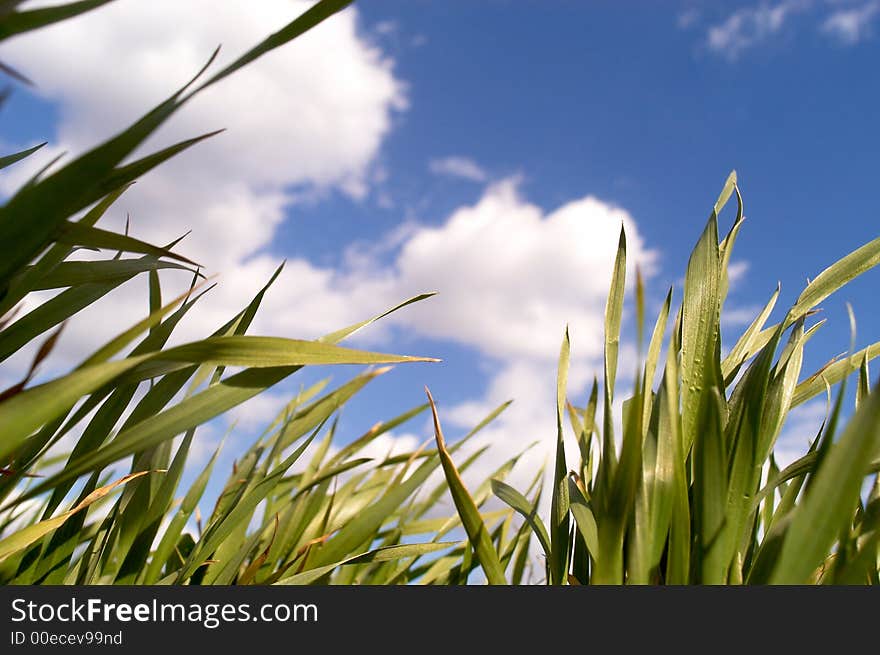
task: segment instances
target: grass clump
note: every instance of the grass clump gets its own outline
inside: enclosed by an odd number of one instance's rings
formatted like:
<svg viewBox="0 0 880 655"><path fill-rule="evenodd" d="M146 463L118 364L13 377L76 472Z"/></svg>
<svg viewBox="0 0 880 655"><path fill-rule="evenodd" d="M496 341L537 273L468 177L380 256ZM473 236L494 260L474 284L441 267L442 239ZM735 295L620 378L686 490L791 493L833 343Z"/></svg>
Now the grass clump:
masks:
<svg viewBox="0 0 880 655"><path fill-rule="evenodd" d="M533 545L541 551L549 584L877 583L880 536L880 392L869 389L869 361L880 353L880 342L805 377L801 371L805 346L821 323L810 324L815 308L828 296L880 261L880 238L834 263L808 284L781 322L767 327L779 290L728 352L721 348L721 318L728 285L727 269L744 213L735 175L730 176L688 261L681 305L674 314L669 291L619 418L614 416L626 265L626 235L621 237L606 309L604 373L582 406L568 399L569 336L566 331L559 359L554 460L549 517L539 516L542 470L523 493L503 481L519 457L504 462L471 493L460 476L487 452L483 447L456 464L461 447L506 408L503 404L457 443L447 446L433 401L372 428L334 453L337 410L385 369L373 367L332 391L320 382L292 398L256 441L240 454L208 516L197 514L217 459L217 451L186 489L180 483L200 426L309 366L327 364L379 365L426 361L422 358L353 350L338 344L367 325L428 296L413 297L386 312L313 341L252 336L247 333L273 278L235 315L200 342L169 347L176 326L205 293L198 265L169 245L154 245L96 226L135 179L207 137L207 133L131 161L134 151L191 97L300 35L350 3L323 0L205 81L206 69L123 132L50 173L45 169L0 206L0 363L27 348L36 350L30 370L0 398L0 584L465 584L479 568L491 585L526 581ZM62 376L32 385L38 365L51 355L64 322L139 274L149 276L148 314ZM791 409L824 392L829 400L826 420L806 455L781 471L774 456L775 442ZM435 447L369 459L363 452L377 438L430 408L434 411ZM0 10L0 40L110 2L98 0L47 10L17 11L15 1ZM169 301L162 296L160 271L187 270L194 280L188 292ZM738 215L728 234L719 240L718 213L735 195ZM856 412L842 420L845 379L857 371ZM33 293L49 289L58 294L20 317L14 312ZM639 342L644 328L644 291L639 278L635 285ZM0 157L0 169L16 164L40 147ZM85 262L72 256L81 248L112 253ZM568 462L563 444L574 436L579 460ZM0 64L6 73L26 82L25 75ZM441 508L449 493L457 511ZM493 495L506 505L490 510ZM867 498L861 491L874 474Z"/></svg>
<svg viewBox="0 0 880 655"><path fill-rule="evenodd" d="M566 330L559 360L556 451L550 513L546 524L538 515L537 504L500 480L492 480L494 494L522 517L546 558L545 580L551 584L793 584L816 583L877 584L880 571L880 390L869 391L869 361L880 353L880 341L802 378L804 347L823 321L808 325L819 302L880 261L880 239L876 239L828 267L807 285L780 323L765 326L780 291L774 293L763 310L724 356L721 347L721 317L728 286L727 267L744 215L735 172L728 179L688 262L681 305L673 316L671 289L657 320L631 392L622 405L622 436L616 440L613 411L626 265L626 238L622 233L606 308L604 384L594 381L586 406L574 406L566 396L570 338ZM773 450L787 415L793 408L822 393L828 397L828 414L808 453L781 471ZM467 534L490 582L504 580L496 575L496 554L485 547L483 526L471 524ZM844 427L840 425L846 377L859 372L855 411ZM738 213L730 232L719 241L717 215L735 193ZM444 467L463 519L471 512L453 464ZM568 463L563 445L565 427L569 427L578 445L579 461ZM644 297L641 279L635 281L639 336L643 333ZM664 336L671 317L673 325L662 362ZM866 501L861 489L873 473L873 481ZM842 383L832 403L831 386ZM443 442L438 420L437 440Z"/></svg>
<svg viewBox="0 0 880 655"><path fill-rule="evenodd" d="M358 456L377 437L423 411L425 406L377 426L334 455L329 448L336 430L333 413L385 369L373 368L328 393L323 382L303 391L286 406L257 441L240 456L210 514L202 519L197 510L216 462L217 452L188 488L179 488L197 431L203 424L295 374L305 366L336 364L382 365L433 360L355 350L337 345L353 333L427 295L415 297L375 317L311 341L251 336L247 333L265 295L280 269L243 309L201 341L168 347L176 327L205 294L198 265L169 245L159 246L96 226L135 179L212 134L201 135L129 162L133 152L191 97L307 31L350 3L324 0L203 82L209 64L191 81L120 134L53 171L44 170L0 206L0 362L33 345L36 351L30 371L0 397L0 584L250 584L328 582L405 582L422 576L436 581L457 564L456 545L439 538L457 524L457 516L431 522L424 518L442 494L415 495L439 462L435 451L421 451L375 460ZM135 276L149 276L149 313L62 376L32 384L38 366L51 354L65 322ZM75 15L104 2L79 3L51 10L16 11L14 2L0 12L0 40ZM168 268L189 271L194 280L188 292L169 301L163 297L159 274ZM19 317L15 312L33 293L52 289L58 294ZM35 148L1 158L0 167L12 166L39 149ZM83 248L111 254L85 261L72 256ZM442 550L447 557L425 568L422 557ZM426 543L413 543L413 536L429 532L435 537ZM25 75L4 66L4 71L25 82ZM124 475L112 471L121 464L130 468Z"/></svg>

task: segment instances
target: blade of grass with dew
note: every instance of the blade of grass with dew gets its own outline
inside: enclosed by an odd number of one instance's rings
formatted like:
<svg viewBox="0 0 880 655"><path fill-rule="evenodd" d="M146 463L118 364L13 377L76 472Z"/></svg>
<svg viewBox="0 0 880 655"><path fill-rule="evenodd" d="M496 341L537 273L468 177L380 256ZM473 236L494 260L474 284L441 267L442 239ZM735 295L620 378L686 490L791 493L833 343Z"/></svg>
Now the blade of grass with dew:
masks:
<svg viewBox="0 0 880 655"><path fill-rule="evenodd" d="M698 416L701 410L701 405L711 394L710 390L715 382L714 360L719 321L720 303L720 260L718 246L717 216L714 210L689 259L685 278L681 328L682 333L680 373L681 377L681 403L683 451L688 454L697 435Z"/></svg>

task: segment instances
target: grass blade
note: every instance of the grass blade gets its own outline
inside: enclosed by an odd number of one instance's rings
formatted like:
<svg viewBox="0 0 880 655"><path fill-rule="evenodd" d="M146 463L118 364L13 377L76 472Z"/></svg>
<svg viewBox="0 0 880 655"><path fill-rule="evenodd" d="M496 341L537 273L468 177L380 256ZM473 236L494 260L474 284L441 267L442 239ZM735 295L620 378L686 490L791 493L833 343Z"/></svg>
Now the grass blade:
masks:
<svg viewBox="0 0 880 655"><path fill-rule="evenodd" d="M446 447L433 398L427 388L425 388L432 411L435 431L435 438L442 467L456 507L475 554L486 575L488 583L492 585L507 585L504 570L486 527L472 498L465 487Z"/></svg>

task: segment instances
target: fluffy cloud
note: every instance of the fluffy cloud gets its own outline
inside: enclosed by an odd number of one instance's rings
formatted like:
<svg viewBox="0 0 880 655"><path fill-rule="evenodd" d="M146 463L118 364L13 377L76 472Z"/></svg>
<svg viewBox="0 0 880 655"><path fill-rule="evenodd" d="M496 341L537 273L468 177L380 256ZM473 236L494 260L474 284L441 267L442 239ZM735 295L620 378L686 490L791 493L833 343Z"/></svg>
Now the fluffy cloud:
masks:
<svg viewBox="0 0 880 655"><path fill-rule="evenodd" d="M381 144L392 127L395 112L406 107L405 86L393 73L393 63L360 30L357 11L349 8L287 46L275 51L192 100L141 149L143 153L210 130L227 127L226 131L158 168L129 190L101 223L117 230L130 212L134 236L163 244L192 229L193 235L179 247L213 274L221 272L220 284L201 304L198 323L184 322L180 336L194 339L219 326L266 281L280 261L257 254L269 244L297 193L319 194L334 189L359 197L367 192ZM164 98L199 69L218 44L224 45L214 71L311 6L304 0L227 1L220 12L211 0L137 2L118 0L85 16L4 42L4 60L25 71L38 82L37 92L57 105L59 118L54 142L36 157L0 175L0 191L11 194L34 170L64 150L76 154L111 136ZM68 326L57 352L59 366L70 365L145 313L145 285L139 280L128 284ZM324 273L293 263L288 270L301 290L321 286ZM167 295L181 291L189 281L187 275L166 275ZM24 355L10 365L23 368ZM49 294L32 298L31 307Z"/></svg>
<svg viewBox="0 0 880 655"><path fill-rule="evenodd" d="M649 273L656 255L645 248L635 224L626 211L589 196L568 203L548 213L521 198L512 179L492 185L475 205L456 210L441 227L421 229L412 235L403 246L395 263L400 286L407 291L438 286L439 298L407 313L407 320L422 333L434 337L454 339L498 357L556 357L562 328L566 322L586 334L601 332L602 314L621 226L626 226L630 266L638 260ZM601 336L585 346L589 354L597 355Z"/></svg>
<svg viewBox="0 0 880 655"><path fill-rule="evenodd" d="M321 268L301 259L288 262L275 290L267 295L262 329L313 336L357 320L405 298L431 289L440 292L435 298L387 318L384 325L400 325L417 335L459 342L500 361L528 360L554 361L565 324L587 337L580 347L585 358L601 354L603 310L621 226L626 226L631 274L636 261L647 275L652 272L657 254L645 247L633 218L624 210L587 195L548 212L522 198L513 179L491 184L475 204L458 208L439 226L410 226L397 237L390 263L363 251L339 269ZM249 264L250 272L237 278L253 285L268 277L276 261L262 256Z"/></svg>
<svg viewBox="0 0 880 655"><path fill-rule="evenodd" d="M471 348L495 368L486 394L463 407L444 407L449 423L465 425L504 399L518 399L505 417L482 438L499 444L493 463L537 438L552 444L555 362L564 325L571 324L574 358L572 390L579 393L600 361L605 298L621 225L627 229L630 266L638 260L649 275L656 258L643 242L634 219L623 209L587 195L555 208L544 209L524 199L514 179L488 184L480 200L456 210L437 225L409 225L389 237L390 244L353 249L340 269L325 268L301 259L290 260L257 317L253 332L310 338L368 316L416 293L437 289L438 297L395 315L381 329L404 329L412 335L455 341ZM270 55L193 101L149 145L150 149L218 127L228 131L149 174L125 195L111 218L118 222L130 210L134 235L162 243L192 228L194 233L181 249L220 275L219 284L182 325L178 340L197 338L220 325L265 283L281 260L265 252L296 193L335 189L357 196L368 192L381 142L391 128L395 111L405 107L404 85L394 77L392 63L357 31L357 14L350 9L284 49ZM269 0L259 3L231 3L222 14L208 0L139 2L120 0L93 14L10 42L3 56L38 80L42 94L59 103L58 148L78 152L122 128L188 77L220 41L226 61L295 16L309 3ZM144 279L128 284L69 324L55 355L58 365L70 365L147 311ZM434 167L483 182L487 174L464 157ZM269 396L237 413L247 426L283 402ZM166 276L181 287L187 276ZM4 187L10 191L16 180L6 177Z"/></svg>
<svg viewBox="0 0 880 655"><path fill-rule="evenodd" d="M523 198L513 178L489 185L477 203L457 209L437 226L411 226L394 238L398 243L389 263L358 256L356 265L338 270L321 269L302 261L292 262L300 288L283 295L286 311L270 293L265 314L288 330L306 330L316 334L367 314L365 297L386 305L424 290L437 289L438 296L386 319L382 324L401 327L411 334L454 341L474 348L489 364L492 372L485 395L458 406L441 406L443 421L468 429L500 403L512 398L515 402L470 448L492 442L494 455L470 471L469 478L476 480L536 439L542 443L525 457L517 483L525 483L552 447L555 431L555 366L564 327L570 325L572 344L572 370L570 378L571 398L581 401L587 382L601 366L604 307L621 225L626 228L630 270L637 261L648 276L653 270L657 254L645 246L634 219L624 210L587 195L547 212ZM631 371L634 359L630 348L622 348L621 371ZM336 323L319 327L309 318L319 315ZM310 302L326 303L324 314L311 313ZM347 308L360 314L344 316Z"/></svg>
<svg viewBox="0 0 880 655"><path fill-rule="evenodd" d="M870 1L854 8L840 9L831 14L822 24L822 31L837 39L842 43L848 45L854 45L870 35L872 31L872 25L875 19L880 13L880 2Z"/></svg>
<svg viewBox="0 0 880 655"><path fill-rule="evenodd" d="M381 144L391 128L394 111L406 107L403 84L393 75L393 62L358 32L357 13L351 8L195 98L145 147L144 151L222 127L228 130L158 169L128 193L123 206L131 212L137 235L156 241L171 240L189 228L198 235L186 250L211 270L227 270L269 243L295 188L339 189L354 196L366 193L368 176ZM120 0L85 16L4 43L4 58L37 80L39 93L59 104L58 147L77 153L120 130L164 98L202 66L218 43L223 47L214 71L307 9L311 2L282 0L226 1L221 12L211 0L157 0L146 2Z"/></svg>

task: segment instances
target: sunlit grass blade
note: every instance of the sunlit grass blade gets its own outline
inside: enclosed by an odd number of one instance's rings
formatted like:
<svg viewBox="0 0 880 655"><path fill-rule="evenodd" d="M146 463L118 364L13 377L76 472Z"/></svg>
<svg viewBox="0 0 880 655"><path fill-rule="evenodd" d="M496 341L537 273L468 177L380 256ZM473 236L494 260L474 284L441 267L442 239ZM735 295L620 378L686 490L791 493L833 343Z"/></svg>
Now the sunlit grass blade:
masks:
<svg viewBox="0 0 880 655"><path fill-rule="evenodd" d="M143 254L158 258L163 257L174 259L194 267L199 265L195 262L166 248L159 247L132 237L75 222L68 221L63 223L56 235L57 242L73 246L81 246L96 249L108 249L126 252Z"/></svg>
<svg viewBox="0 0 880 655"><path fill-rule="evenodd" d="M433 293L427 293L418 295L408 299L378 315L340 330L325 335L318 339L318 341L334 344L338 343L357 332L375 322L380 320L397 311L410 305L425 300L437 294Z"/></svg>
<svg viewBox="0 0 880 655"><path fill-rule="evenodd" d="M744 220L744 208L742 196L736 182L736 171L731 171L725 186L725 191L732 183L737 201L737 211L735 220L729 232L719 245L719 251L721 258L721 268L720 301L723 306L729 290L730 284L728 271L733 249ZM729 194L722 193L714 209L716 216L720 215L721 210L729 199Z"/></svg>
<svg viewBox="0 0 880 655"><path fill-rule="evenodd" d="M159 579L161 572L178 541L183 530L193 513L206 488L218 456L220 452L220 447L218 447L185 495L166 528L144 571L141 583L146 584L154 584Z"/></svg>
<svg viewBox="0 0 880 655"><path fill-rule="evenodd" d="M718 246L717 218L714 210L690 257L685 278L681 328L682 332L680 375L681 373L681 403L683 451L688 453L697 435L698 416L701 405L715 382L715 355L717 344L720 304L720 260Z"/></svg>
<svg viewBox="0 0 880 655"><path fill-rule="evenodd" d="M0 458L7 456L33 431L71 407L80 397L93 391L117 377L153 360L249 366L246 370L227 379L223 384L229 392L226 396L214 387L188 400L195 408L197 399L202 400L199 415L205 420L241 402L285 378L303 365L314 364L368 364L425 361L430 360L405 356L386 356L346 349L322 343L278 338L229 336L219 337L158 352L89 366L19 394L0 404L0 429L7 430L18 437L6 441L0 448Z"/></svg>
<svg viewBox="0 0 880 655"><path fill-rule="evenodd" d="M858 370L862 361L866 359L870 361L880 355L880 340L863 349L845 358L835 362L831 362L818 371L799 383L796 387L792 397L791 406L795 407L813 398L824 391L826 382L830 385L834 385Z"/></svg>
<svg viewBox="0 0 880 655"><path fill-rule="evenodd" d="M605 312L604 381L603 427L602 432L602 455L598 477L599 482L605 491L609 490L616 466L616 454L614 440L614 424L612 410L617 369L620 333L625 293L626 259L626 235L622 225Z"/></svg>
<svg viewBox="0 0 880 655"><path fill-rule="evenodd" d="M809 283L790 310L783 324L787 327L803 316L833 293L857 277L880 263L880 236L842 258L824 270Z"/></svg>

